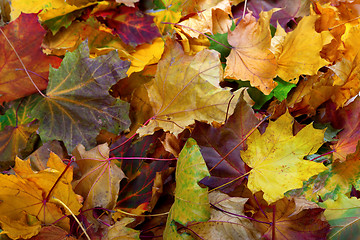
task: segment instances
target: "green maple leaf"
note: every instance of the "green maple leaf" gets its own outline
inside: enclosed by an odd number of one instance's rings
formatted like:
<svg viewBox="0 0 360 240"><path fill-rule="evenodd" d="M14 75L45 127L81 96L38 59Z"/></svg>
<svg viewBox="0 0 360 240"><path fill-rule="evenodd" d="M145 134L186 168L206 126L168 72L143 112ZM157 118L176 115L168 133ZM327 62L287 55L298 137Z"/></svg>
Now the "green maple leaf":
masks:
<svg viewBox="0 0 360 240"><path fill-rule="evenodd" d="M46 92L47 97L42 99L35 107L30 114L40 120L39 132L43 141L55 139L62 140L69 151L72 151L75 146L80 143L87 147L94 147L96 143L95 139L101 128L105 128L109 131L116 133L127 128L130 123L128 116L129 103L118 100L109 95L109 88L122 78L126 77L126 72L130 64L128 62L120 60L116 51L112 51L106 55L101 56L94 59L89 58L89 51L86 42L83 42L75 52L67 52L59 69L50 68L49 83Z"/></svg>

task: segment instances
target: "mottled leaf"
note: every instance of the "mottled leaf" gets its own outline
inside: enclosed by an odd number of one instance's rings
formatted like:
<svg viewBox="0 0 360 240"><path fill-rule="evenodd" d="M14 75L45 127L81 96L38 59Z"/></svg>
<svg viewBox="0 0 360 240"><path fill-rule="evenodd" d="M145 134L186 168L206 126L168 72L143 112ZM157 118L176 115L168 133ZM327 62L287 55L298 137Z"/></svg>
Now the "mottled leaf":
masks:
<svg viewBox="0 0 360 240"><path fill-rule="evenodd" d="M205 162L201 155L200 150L194 139L189 138L179 156L176 171L176 178L175 201L169 213L163 237L166 239L188 239L189 235L185 233L181 234L181 235L177 233L177 229L176 222L185 225L193 221L207 221L210 217L210 206L209 204L207 188L203 188L198 185L198 182L204 177L209 175Z"/></svg>
<svg viewBox="0 0 360 240"><path fill-rule="evenodd" d="M324 214L327 220L331 226L331 230L328 236L328 239L358 239L359 234L360 230L360 216L359 218L360 210L360 199L354 198L356 197L349 198L342 193L337 200L328 199L328 200L322 203L319 203L320 206L326 208Z"/></svg>
<svg viewBox="0 0 360 240"><path fill-rule="evenodd" d="M150 16L141 11L136 8L132 7L122 6L116 9L101 12L97 12L96 15L100 21L102 21L117 34L125 43L130 45L134 47L140 44L145 43L149 43L157 37L161 37L159 31L153 20L153 16Z"/></svg>
<svg viewBox="0 0 360 240"><path fill-rule="evenodd" d="M86 43L85 41L76 51L67 53L59 69L50 68L50 79L48 88L46 93L47 97L42 99L32 111L32 115L40 120L39 132L43 141L55 139L59 139L63 140L68 151L72 151L75 146L80 143L87 147L95 146L96 143L95 138L102 127L110 131L116 133L129 127L128 112L128 105L120 100L117 100L110 96L108 92L111 86L121 79L125 77L129 63L119 60L116 52L112 52L94 59L89 58Z"/></svg>

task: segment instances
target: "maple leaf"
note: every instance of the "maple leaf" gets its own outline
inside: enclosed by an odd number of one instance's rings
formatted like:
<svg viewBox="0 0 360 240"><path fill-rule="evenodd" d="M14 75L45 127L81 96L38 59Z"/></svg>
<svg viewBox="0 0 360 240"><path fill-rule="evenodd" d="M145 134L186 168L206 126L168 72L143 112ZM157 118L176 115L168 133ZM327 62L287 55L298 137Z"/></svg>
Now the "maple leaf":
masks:
<svg viewBox="0 0 360 240"><path fill-rule="evenodd" d="M359 227L360 219L359 215L360 211L360 200L354 197L350 198L343 194L340 194L336 200L329 199L324 202L318 204L326 209L324 213L327 220L331 226L331 230L328 235L328 239L350 239L357 235Z"/></svg>
<svg viewBox="0 0 360 240"><path fill-rule="evenodd" d="M100 21L105 23L109 27L127 44L131 46L135 47L140 44L145 43L150 43L154 38L160 37L160 33L153 20L153 16L150 16L140 11L137 8L122 6L119 8L102 12L100 11L95 14Z"/></svg>
<svg viewBox="0 0 360 240"><path fill-rule="evenodd" d="M68 153L63 144L59 141L54 140L45 143L39 148L25 159L25 160L29 159L30 160L31 168L35 171L40 171L46 169L47 160L48 160L50 156L50 152L54 153L62 159L66 159L69 158Z"/></svg>
<svg viewBox="0 0 360 240"><path fill-rule="evenodd" d="M229 182L246 173L245 165L240 156L240 150L244 150L246 147L246 143L244 143L239 146L229 154L228 153L237 145L242 141L251 130L259 122L250 106L243 98L243 94L241 94L239 101L233 113L225 124L219 128L214 127L205 123L197 122L193 131L191 137L195 139L200 147L202 154L209 169L211 169L211 177L202 180L201 183L214 188ZM234 187L240 184L244 180L242 178L232 184L227 184L226 187L220 189L226 193L232 191ZM223 161L219 164L223 157L225 157Z"/></svg>
<svg viewBox="0 0 360 240"><path fill-rule="evenodd" d="M62 207L52 200L54 197L62 201L74 214L78 214L81 207L77 195L73 192L71 184L72 178L72 167L68 168L65 174L58 180L66 166L57 155L51 153L46 169L35 173L31 168L30 161L26 161L16 158L16 164L14 169L15 175L0 175L0 187L1 191L0 196L1 201L0 206L0 214L1 212L0 222L4 231L14 238L18 238L26 233L28 237L35 235L39 232L40 228L36 228L36 225L45 224L52 224L56 221L61 220L56 224L66 229L69 228L69 219L61 219L67 214L71 214L67 210L63 211ZM27 217L33 221L23 221L24 217ZM29 230L26 226L29 225Z"/></svg>
<svg viewBox="0 0 360 240"><path fill-rule="evenodd" d="M318 205L300 198L290 198L292 199L283 198L268 206L255 206L260 208L252 217L257 220L253 223L259 231L263 233L262 238L267 239L279 239L283 240L296 238L297 239L325 239L328 232L329 232L330 228L329 224L325 221L323 215L324 209L318 207Z"/></svg>
<svg viewBox="0 0 360 240"><path fill-rule="evenodd" d="M120 187L120 181L126 177L122 170L114 163L118 160L109 158L109 154L110 150L107 143L97 146L86 152L84 145L78 145L72 153L75 158L81 174L81 178L74 182L74 191L85 198L83 205L83 209L91 209L95 207L100 207L108 209L113 209L115 206Z"/></svg>
<svg viewBox="0 0 360 240"><path fill-rule="evenodd" d="M185 225L193 221L207 221L210 217L210 209L207 188L203 188L198 185L198 181L209 175L205 162L201 155L200 150L194 139L189 138L179 155L176 171L176 181L177 183L175 191L175 201L169 213L164 234L164 239L182 239L185 234L179 235L177 232L176 222Z"/></svg>
<svg viewBox="0 0 360 240"><path fill-rule="evenodd" d="M345 58L351 62L357 57L360 49L360 47L357 41L356 41L360 36L360 26L358 25L359 21L355 21L354 23L353 21L354 27L349 24L348 24L344 34L341 38L345 47L344 58Z"/></svg>
<svg viewBox="0 0 360 240"><path fill-rule="evenodd" d="M326 60L321 58L320 53L323 46L329 43L333 38L329 31L323 31L320 33L316 32L315 27L315 23L319 16L305 16L300 22L294 31L286 34L284 30L279 25L278 27L275 36L272 40L271 45L271 50L276 57L278 65L277 74L282 80L297 83L297 78L302 74L315 75L320 68L328 64Z"/></svg>
<svg viewBox="0 0 360 240"><path fill-rule="evenodd" d="M254 193L262 190L264 193L264 198L269 204L282 198L284 193L289 190L302 187L303 181L327 169L323 164L305 160L302 160L304 156L315 153L323 143L324 133L325 130L320 130L314 129L312 125L308 125L302 129L293 137L292 124L294 120L288 112L287 112L274 122L270 122L264 134L260 135L259 131L255 131L247 140L248 149L245 151L241 151L241 156L244 162L253 169L249 172L248 183L248 188ZM273 176L276 172L276 177Z"/></svg>
<svg viewBox="0 0 360 240"><path fill-rule="evenodd" d="M49 72L49 64L56 68L60 65L61 59L53 56L47 56L43 54L40 48L42 39L46 31L41 27L35 14L22 14L19 18L3 27L2 30L13 46L29 72L33 80L36 85L40 90L44 90L48 84L47 80ZM0 34L0 49L2 57L0 60L1 69L0 70L0 104L14 100L37 92L37 90L32 83L24 70L22 65L14 51L5 39L3 34Z"/></svg>
<svg viewBox="0 0 360 240"><path fill-rule="evenodd" d="M116 52L112 52L94 59L89 58L86 43L85 41L76 51L67 53L59 69L50 69L50 78L47 90L47 97L42 99L32 110L31 115L40 120L39 134L44 141L55 139L62 139L70 152L76 145L82 143L87 147L95 145L95 138L102 127L106 127L110 131L117 133L120 130L126 129L129 124L128 115L128 105L120 100L117 100L110 96L108 92L111 86L124 77L129 63L120 60Z"/></svg>
<svg viewBox="0 0 360 240"><path fill-rule="evenodd" d="M185 55L179 44L168 42L162 60L159 61L155 79L145 86L148 92L149 100L155 114L148 125L136 130L141 136L151 134L156 130L160 128L173 133L176 135L183 131L185 127L191 124L196 120L203 121L224 121L228 106L228 102L233 94L229 91L218 87L219 82L222 77L222 70L219 59L219 54L212 50L205 49L194 56ZM232 114L240 91L234 92L235 98L231 103L229 107L229 114ZM179 70L184 68L185 71Z"/></svg>
<svg viewBox="0 0 360 240"><path fill-rule="evenodd" d="M228 33L228 41L230 45L234 47L227 58L225 73L225 77L234 79L249 80L252 86L256 87L265 94L269 94L274 87L278 84L272 80L276 75L276 60L274 54L269 50L271 41L271 35L269 25L269 21L273 12L277 10L272 10L268 12L261 12L259 22L249 12L240 22L233 31Z"/></svg>
<svg viewBox="0 0 360 240"><path fill-rule="evenodd" d="M316 2L313 8L316 14L320 16L315 23L315 28L317 32L329 30L333 37L334 37L329 44L325 45L320 53L322 58L326 59L330 62L334 62L342 59L344 51L342 48L343 44L341 39L346 29L345 24L348 20L342 19L342 14L338 9L334 7L329 4L321 4L320 2Z"/></svg>
<svg viewBox="0 0 360 240"><path fill-rule="evenodd" d="M244 209L244 204L247 202L248 198L233 197L229 197L228 195L218 192L209 192L209 198L210 202L214 203L211 209L211 217L209 221L190 224L188 227L194 232L195 232L197 237L201 236L204 239L222 239L226 240L237 239L253 239L255 240L260 239L261 235L259 231L255 229L252 223L249 219L245 218Z"/></svg>
<svg viewBox="0 0 360 240"><path fill-rule="evenodd" d="M42 0L33 0L30 2L24 2L20 0L12 0L11 3L12 12L11 10L11 19L14 20L19 16L21 12L26 13L39 13L39 17L41 21L46 21L46 20L65 15L66 14L85 7L96 4L96 2L88 2L86 5L78 6L71 5L64 1L58 0L53 1L51 0L44 1Z"/></svg>

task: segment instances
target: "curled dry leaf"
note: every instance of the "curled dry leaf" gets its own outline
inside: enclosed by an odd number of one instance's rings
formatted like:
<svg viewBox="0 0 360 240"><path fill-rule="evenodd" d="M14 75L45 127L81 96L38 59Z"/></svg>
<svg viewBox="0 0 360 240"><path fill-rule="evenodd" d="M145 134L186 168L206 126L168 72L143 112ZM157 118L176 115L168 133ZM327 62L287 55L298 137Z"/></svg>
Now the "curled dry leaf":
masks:
<svg viewBox="0 0 360 240"><path fill-rule="evenodd" d="M206 9L204 11L200 11L195 15L181 22L179 26L184 32L192 38L199 38L200 33L207 33L212 35L218 33L227 33L231 26L232 22L228 15L232 16L231 9L231 4L229 0L223 0L218 3L214 6Z"/></svg>

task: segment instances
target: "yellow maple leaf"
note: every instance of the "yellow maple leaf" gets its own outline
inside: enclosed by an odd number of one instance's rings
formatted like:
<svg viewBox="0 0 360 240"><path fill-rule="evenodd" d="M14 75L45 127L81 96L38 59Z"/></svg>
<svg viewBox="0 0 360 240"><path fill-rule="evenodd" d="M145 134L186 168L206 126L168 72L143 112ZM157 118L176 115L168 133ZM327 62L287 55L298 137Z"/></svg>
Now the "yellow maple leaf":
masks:
<svg viewBox="0 0 360 240"><path fill-rule="evenodd" d="M239 79L244 80L250 80L251 85L261 90L264 94L268 94L276 87L277 83L273 79L276 75L276 60L274 54L270 51L271 37L269 23L272 13L277 10L275 9L268 12L261 12L258 21L249 12L245 17L236 27L234 31L228 33L228 43L234 47L227 58L225 73L225 78Z"/></svg>
<svg viewBox="0 0 360 240"><path fill-rule="evenodd" d="M225 120L227 111L229 105L229 114L233 113L240 91L231 93L230 90L219 87L220 80L223 80L223 71L219 57L219 53L213 50L205 49L193 56L189 56L184 53L180 45L176 42L168 41L163 57L159 62L156 74L154 80L145 85L149 98L150 104L155 115L150 121L148 125L144 126L137 130L141 136L151 134L158 129L162 128L166 131L170 131L176 135L183 131L188 125L193 124L195 120L212 122L216 121L220 122ZM234 100L229 104L229 99L235 94Z"/></svg>
<svg viewBox="0 0 360 240"><path fill-rule="evenodd" d="M305 16L293 32L286 34L279 24L278 28L271 46L271 50L276 56L278 65L277 74L283 80L288 82L297 83L297 78L302 74L311 75L315 75L320 68L328 64L326 60L321 58L320 53L324 45L329 44L333 38L329 31L323 31L320 33L316 32L315 27L315 23L319 16ZM276 37L280 35L280 39Z"/></svg>
<svg viewBox="0 0 360 240"><path fill-rule="evenodd" d="M87 2L81 6L70 5L66 1L60 0L42 1L44 0L30 0L26 1L18 0L11 0L11 7L12 8L11 15L11 19L13 20L17 18L21 13L21 12L26 13L38 13L40 10L39 17L41 21L43 21L60 16L62 16L66 14L85 7L92 5L97 4L97 2Z"/></svg>
<svg viewBox="0 0 360 240"><path fill-rule="evenodd" d="M0 175L0 222L2 229L10 235L16 238L36 235L40 229L37 225L46 224L52 224L57 221L59 221L55 223L65 229L69 229L69 219L65 218L60 221L59 220L71 212L66 211L53 200L53 196L65 203L74 214L78 214L81 207L77 195L73 192L71 184L72 178L72 168L68 168L66 173L62 176L60 182L58 180L66 166L57 155L51 152L47 165L47 169L35 173L30 166L30 160L24 161L16 157L14 171L16 175Z"/></svg>
<svg viewBox="0 0 360 240"><path fill-rule="evenodd" d="M248 149L245 151L241 151L241 156L244 162L253 169L249 172L248 187L253 193L263 190L264 194L264 199L270 204L282 198L287 191L302 187L303 181L327 169L323 164L305 160L303 160L304 156L315 153L323 143L324 133L325 130L320 130L314 129L312 125L308 125L301 130L293 137L292 125L294 120L288 112L287 112L274 122L270 122L264 134L261 135L257 130L247 140Z"/></svg>

